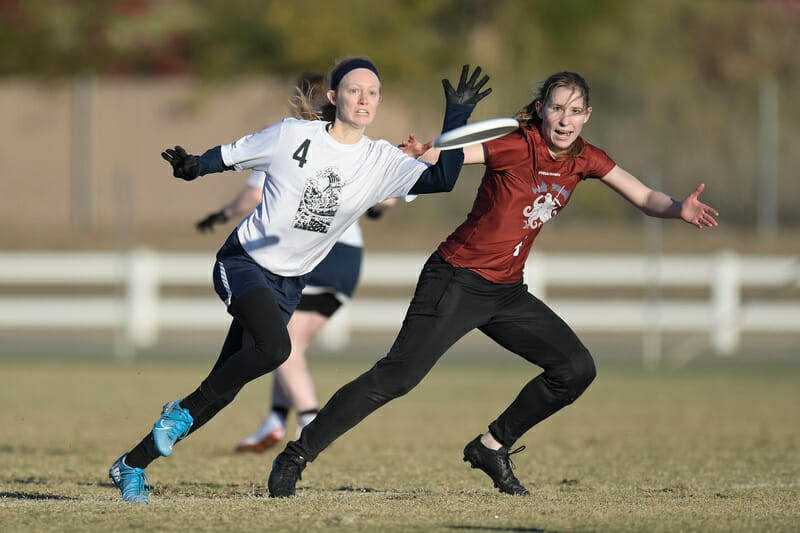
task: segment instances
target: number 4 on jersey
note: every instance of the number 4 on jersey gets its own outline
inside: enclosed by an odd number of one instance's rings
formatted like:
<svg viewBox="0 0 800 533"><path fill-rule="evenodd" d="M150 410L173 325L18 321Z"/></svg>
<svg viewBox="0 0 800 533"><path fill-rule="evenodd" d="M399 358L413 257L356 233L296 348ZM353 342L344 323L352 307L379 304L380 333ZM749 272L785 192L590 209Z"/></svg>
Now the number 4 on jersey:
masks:
<svg viewBox="0 0 800 533"><path fill-rule="evenodd" d="M308 151L310 144L310 139L305 139L293 154L292 159L297 160L301 169L306 163Z"/></svg>

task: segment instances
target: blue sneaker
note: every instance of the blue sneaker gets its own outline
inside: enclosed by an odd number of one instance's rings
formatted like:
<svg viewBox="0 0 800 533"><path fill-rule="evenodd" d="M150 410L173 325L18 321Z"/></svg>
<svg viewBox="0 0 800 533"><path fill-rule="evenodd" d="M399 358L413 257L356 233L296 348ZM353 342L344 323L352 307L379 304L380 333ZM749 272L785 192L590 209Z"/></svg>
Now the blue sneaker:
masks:
<svg viewBox="0 0 800 533"><path fill-rule="evenodd" d="M124 462L127 453L116 460L112 465L109 471L109 476L117 488L121 490L122 497L124 501L145 503L150 501L147 495L150 492L151 488L148 478L142 469L127 466Z"/></svg>
<svg viewBox="0 0 800 533"><path fill-rule="evenodd" d="M162 409L161 417L153 426L152 434L158 451L164 456L169 456L172 452L173 447L176 442L186 437L193 422L193 419L188 410L180 407L179 401L170 401Z"/></svg>

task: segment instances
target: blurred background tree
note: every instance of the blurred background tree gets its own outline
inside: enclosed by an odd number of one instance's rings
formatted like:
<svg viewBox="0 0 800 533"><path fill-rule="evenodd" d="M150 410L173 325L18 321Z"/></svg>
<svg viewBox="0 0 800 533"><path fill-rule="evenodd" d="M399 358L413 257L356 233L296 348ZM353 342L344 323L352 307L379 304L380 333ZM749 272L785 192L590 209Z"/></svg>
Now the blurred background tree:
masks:
<svg viewBox="0 0 800 533"><path fill-rule="evenodd" d="M800 163L800 107L793 95L800 94L800 1L796 0L441 0L59 0L0 0L0 77L35 77L49 82L87 73L101 77L153 77L188 76L211 83L256 76L293 76L302 71L330 68L338 57L367 53L380 67L385 84L405 95L410 105L438 105L441 95L435 80L454 74L462 63L480 64L491 73L495 94L482 105L479 118L510 115L531 99L533 88L551 72L570 69L582 73L592 86L595 111L587 136L642 179L663 174L671 192L684 195L702 180L710 185L705 199L724 212L727 222L744 227L755 224L754 199L757 195L758 92L766 81L778 88L779 215L783 225L800 226L800 184L792 177ZM575 198L572 217L623 220L634 215L634 210L620 201L607 201L605 187L586 188Z"/></svg>

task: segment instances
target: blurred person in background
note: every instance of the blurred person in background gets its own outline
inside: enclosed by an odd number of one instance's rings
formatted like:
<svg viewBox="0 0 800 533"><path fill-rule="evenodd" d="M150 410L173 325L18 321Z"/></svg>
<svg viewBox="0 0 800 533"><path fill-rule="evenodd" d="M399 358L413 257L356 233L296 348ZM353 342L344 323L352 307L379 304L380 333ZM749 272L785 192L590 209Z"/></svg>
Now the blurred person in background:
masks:
<svg viewBox="0 0 800 533"><path fill-rule="evenodd" d="M528 430L577 399L593 381L596 371L592 356L569 326L539 299L529 293L523 281L523 269L535 239L544 224L564 209L579 182L589 178L600 180L649 216L680 219L699 228L716 226L717 212L697 199L705 186L701 184L682 202L653 190L617 165L606 153L585 141L580 135L592 112L589 102L589 86L579 74L561 71L546 79L534 100L515 115L521 126L515 132L491 141L464 147L465 164L483 164L487 167L472 208L465 221L438 247L424 266L401 329L387 356L377 362L371 369L337 391L309 425L276 457L268 482L269 495L276 497L293 496L303 469L340 436L384 404L411 391L455 342L475 328L508 350L544 370L524 386L508 407L463 449L463 460L486 473L501 492L514 495L530 494L513 473L510 455L525 448L509 451ZM404 147L413 154L426 148L411 136ZM447 153L429 149L421 158L433 161Z"/></svg>
<svg viewBox="0 0 800 533"><path fill-rule="evenodd" d="M339 308L351 298L358 282L363 256L363 237L359 222L357 221L347 228L326 257L310 274L300 300L287 326L291 342L290 357L274 371L270 410L252 433L238 443L236 451L262 453L284 439L286 432L287 418L291 408L297 413L297 434L314 418L319 408L312 377L308 369L305 353L313 339ZM215 225L227 223L230 219L240 219L249 214L261 203L266 174L262 171L252 171L248 179L246 186L228 203L219 210L211 213L195 225L199 232L212 232ZM290 97L290 108L295 119L317 120L326 100L325 74L310 72L301 75L297 81L294 94ZM395 200L391 199L368 209L367 216L371 219L378 219Z"/></svg>
<svg viewBox="0 0 800 533"><path fill-rule="evenodd" d="M186 397L168 402L153 427L136 446L113 462L108 474L126 502L147 502L150 484L143 470L158 457L171 455L175 444L202 426L233 400L244 385L280 366L289 357L291 346L287 325L312 270L325 258L345 230L371 207L389 199L453 190L464 159L463 150L454 150L444 154L432 165L415 159L387 141L372 141L364 131L374 120L382 93L378 69L369 59L357 57L339 62L333 69L322 120L307 121L290 118L234 142L207 150L200 156L190 155L179 145L161 154L171 165L174 177L190 181L202 175L234 169L263 171L266 175L261 204L241 222L217 253L213 276L214 288L234 317L219 356L209 375ZM442 80L446 99L443 132L465 124L475 105L492 91L484 88L489 76L480 77L480 66L470 75L466 64L456 88L447 80Z"/></svg>

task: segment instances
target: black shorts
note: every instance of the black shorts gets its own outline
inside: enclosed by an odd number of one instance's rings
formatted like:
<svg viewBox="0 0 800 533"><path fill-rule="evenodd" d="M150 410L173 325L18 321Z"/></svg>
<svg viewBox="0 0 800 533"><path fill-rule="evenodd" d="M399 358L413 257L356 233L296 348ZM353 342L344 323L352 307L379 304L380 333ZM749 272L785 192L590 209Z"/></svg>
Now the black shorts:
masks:
<svg viewBox="0 0 800 533"><path fill-rule="evenodd" d="M315 312L329 318L341 307L342 303L334 294L328 292L317 294L303 294L298 304L294 310L298 311Z"/></svg>
<svg viewBox="0 0 800 533"><path fill-rule="evenodd" d="M362 248L337 242L322 262L310 273L299 304L296 309L303 311L313 311L328 317L332 316L353 294L358 282L362 262L363 252Z"/></svg>
<svg viewBox="0 0 800 533"><path fill-rule="evenodd" d="M293 277L284 277L271 272L263 268L250 257L241 245L236 230L229 237L217 253L215 265L213 271L213 280L214 288L220 298L229 306L233 298L237 298L255 289L266 288L272 292L280 308L285 323L287 323L301 298L301 293L306 282L308 275Z"/></svg>

